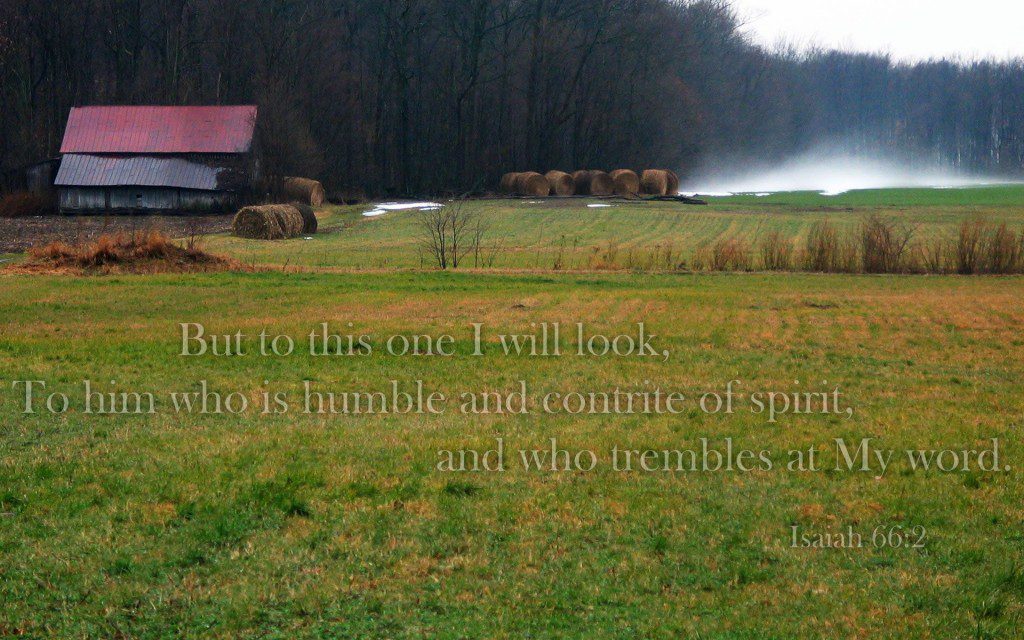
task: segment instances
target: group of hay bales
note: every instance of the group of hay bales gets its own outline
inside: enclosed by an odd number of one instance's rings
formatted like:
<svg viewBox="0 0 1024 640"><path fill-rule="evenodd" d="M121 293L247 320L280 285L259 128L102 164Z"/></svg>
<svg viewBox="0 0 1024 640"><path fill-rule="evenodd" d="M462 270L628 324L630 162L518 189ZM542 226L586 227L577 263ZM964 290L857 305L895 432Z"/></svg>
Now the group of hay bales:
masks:
<svg viewBox="0 0 1024 640"><path fill-rule="evenodd" d="M287 205L268 205L244 207L236 215L232 224L232 231L235 236L252 239L273 240L292 238L302 235L314 234L317 230L317 220L312 207L304 204L291 204Z"/></svg>
<svg viewBox="0 0 1024 640"><path fill-rule="evenodd" d="M675 172L660 169L646 170L640 173L627 169L619 169L609 173L598 170L580 170L570 174L561 171L553 170L544 175L534 172L517 172L507 173L500 179L499 191L504 194L524 197L613 196L627 197L676 195L679 191L680 181Z"/></svg>

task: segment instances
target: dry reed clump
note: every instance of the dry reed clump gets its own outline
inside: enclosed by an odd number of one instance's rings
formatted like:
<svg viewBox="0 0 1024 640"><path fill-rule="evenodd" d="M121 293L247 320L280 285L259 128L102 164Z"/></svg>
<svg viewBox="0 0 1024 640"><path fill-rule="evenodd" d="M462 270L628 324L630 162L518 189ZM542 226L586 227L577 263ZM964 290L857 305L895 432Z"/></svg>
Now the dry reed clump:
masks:
<svg viewBox="0 0 1024 640"><path fill-rule="evenodd" d="M265 205L245 207L236 214L232 224L233 235L244 238L268 240L284 239L295 237L301 234L304 226L303 217L299 210L293 205Z"/></svg>
<svg viewBox="0 0 1024 640"><path fill-rule="evenodd" d="M148 273L206 271L233 268L237 265L227 259L209 254L193 244L183 247L173 242L165 235L156 230L101 235L94 241L71 244L63 242L53 242L44 246L30 248L28 252L29 261L16 269L28 272L55 272Z"/></svg>
<svg viewBox="0 0 1024 640"><path fill-rule="evenodd" d="M517 196L536 197L545 197L550 195L551 189L549 182L545 177L535 172L525 172L517 175L515 185L515 192Z"/></svg>
<svg viewBox="0 0 1024 640"><path fill-rule="evenodd" d="M669 180L669 176L667 171L649 169L642 172L640 180L640 190L643 195L663 196L668 194Z"/></svg>
<svg viewBox="0 0 1024 640"><path fill-rule="evenodd" d="M26 191L8 193L0 199L0 218L16 218L41 216L54 214L56 210L55 202L50 198Z"/></svg>
<svg viewBox="0 0 1024 640"><path fill-rule="evenodd" d="M293 202L291 206L295 207L301 215L303 224L300 233L303 235L312 235L316 233L318 229L318 221L316 217L314 209L310 206Z"/></svg>
<svg viewBox="0 0 1024 640"><path fill-rule="evenodd" d="M717 239L710 249L709 266L713 271L750 271L752 267L751 253L748 243L741 238L735 237Z"/></svg>
<svg viewBox="0 0 1024 640"><path fill-rule="evenodd" d="M794 246L790 239L784 237L780 231L775 230L768 233L760 240L759 249L763 269L770 271L790 271L793 267Z"/></svg>
<svg viewBox="0 0 1024 640"><path fill-rule="evenodd" d="M626 197L634 197L638 195L640 191L640 178L634 171L626 169L618 169L613 171L609 174L613 182L615 195Z"/></svg>
<svg viewBox="0 0 1024 640"><path fill-rule="evenodd" d="M315 207L323 206L326 196L324 188L320 182L306 178L294 177L287 177L282 180L281 189L282 194L286 200L300 202Z"/></svg>
<svg viewBox="0 0 1024 640"><path fill-rule="evenodd" d="M544 175L549 184L551 195L563 197L571 196L575 195L575 181L571 175L561 171L553 170Z"/></svg>
<svg viewBox="0 0 1024 640"><path fill-rule="evenodd" d="M519 174L516 172L511 172L503 174L499 184L499 192L508 195L513 195L515 192L516 180Z"/></svg>

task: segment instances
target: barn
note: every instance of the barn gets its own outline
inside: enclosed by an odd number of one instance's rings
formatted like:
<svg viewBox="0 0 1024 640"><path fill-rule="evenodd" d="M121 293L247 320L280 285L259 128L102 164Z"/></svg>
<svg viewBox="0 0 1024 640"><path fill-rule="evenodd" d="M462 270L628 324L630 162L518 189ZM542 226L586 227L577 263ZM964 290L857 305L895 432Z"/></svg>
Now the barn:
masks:
<svg viewBox="0 0 1024 640"><path fill-rule="evenodd" d="M97 213L214 213L235 209L252 190L259 180L259 164L254 143L257 114L256 106L167 107L163 106L98 106L71 109L61 148L62 158L55 182L60 212L68 214Z"/></svg>

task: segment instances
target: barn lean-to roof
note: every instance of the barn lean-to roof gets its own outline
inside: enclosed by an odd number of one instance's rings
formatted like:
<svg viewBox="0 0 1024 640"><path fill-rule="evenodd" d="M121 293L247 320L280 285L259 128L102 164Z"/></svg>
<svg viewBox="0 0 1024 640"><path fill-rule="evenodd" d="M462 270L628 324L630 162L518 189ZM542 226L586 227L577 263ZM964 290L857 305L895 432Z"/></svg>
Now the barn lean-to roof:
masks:
<svg viewBox="0 0 1024 640"><path fill-rule="evenodd" d="M55 186L94 187L109 187L130 186L178 188L211 191L220 190L219 177L225 169L212 167L178 158L143 156L116 157L81 154L66 154L63 159L55 182Z"/></svg>
<svg viewBox="0 0 1024 640"><path fill-rule="evenodd" d="M97 106L73 108L70 113L61 149L61 154L236 154L247 153L252 149L257 115L257 106L210 106L188 107L148 106Z"/></svg>

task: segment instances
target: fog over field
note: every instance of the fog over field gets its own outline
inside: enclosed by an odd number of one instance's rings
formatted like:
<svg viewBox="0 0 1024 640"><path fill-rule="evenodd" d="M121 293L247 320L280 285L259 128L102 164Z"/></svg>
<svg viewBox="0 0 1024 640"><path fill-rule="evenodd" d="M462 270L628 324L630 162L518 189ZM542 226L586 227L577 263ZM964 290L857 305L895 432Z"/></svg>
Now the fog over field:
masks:
<svg viewBox="0 0 1024 640"><path fill-rule="evenodd" d="M774 165L762 164L736 163L735 168L701 171L683 181L682 192L709 195L741 193L769 193L793 191L819 191L827 195L835 195L858 189L911 188L949 188L1019 183L1020 179L955 171L944 167L929 167L922 163L912 163L876 156L872 157L829 148L817 150Z"/></svg>

